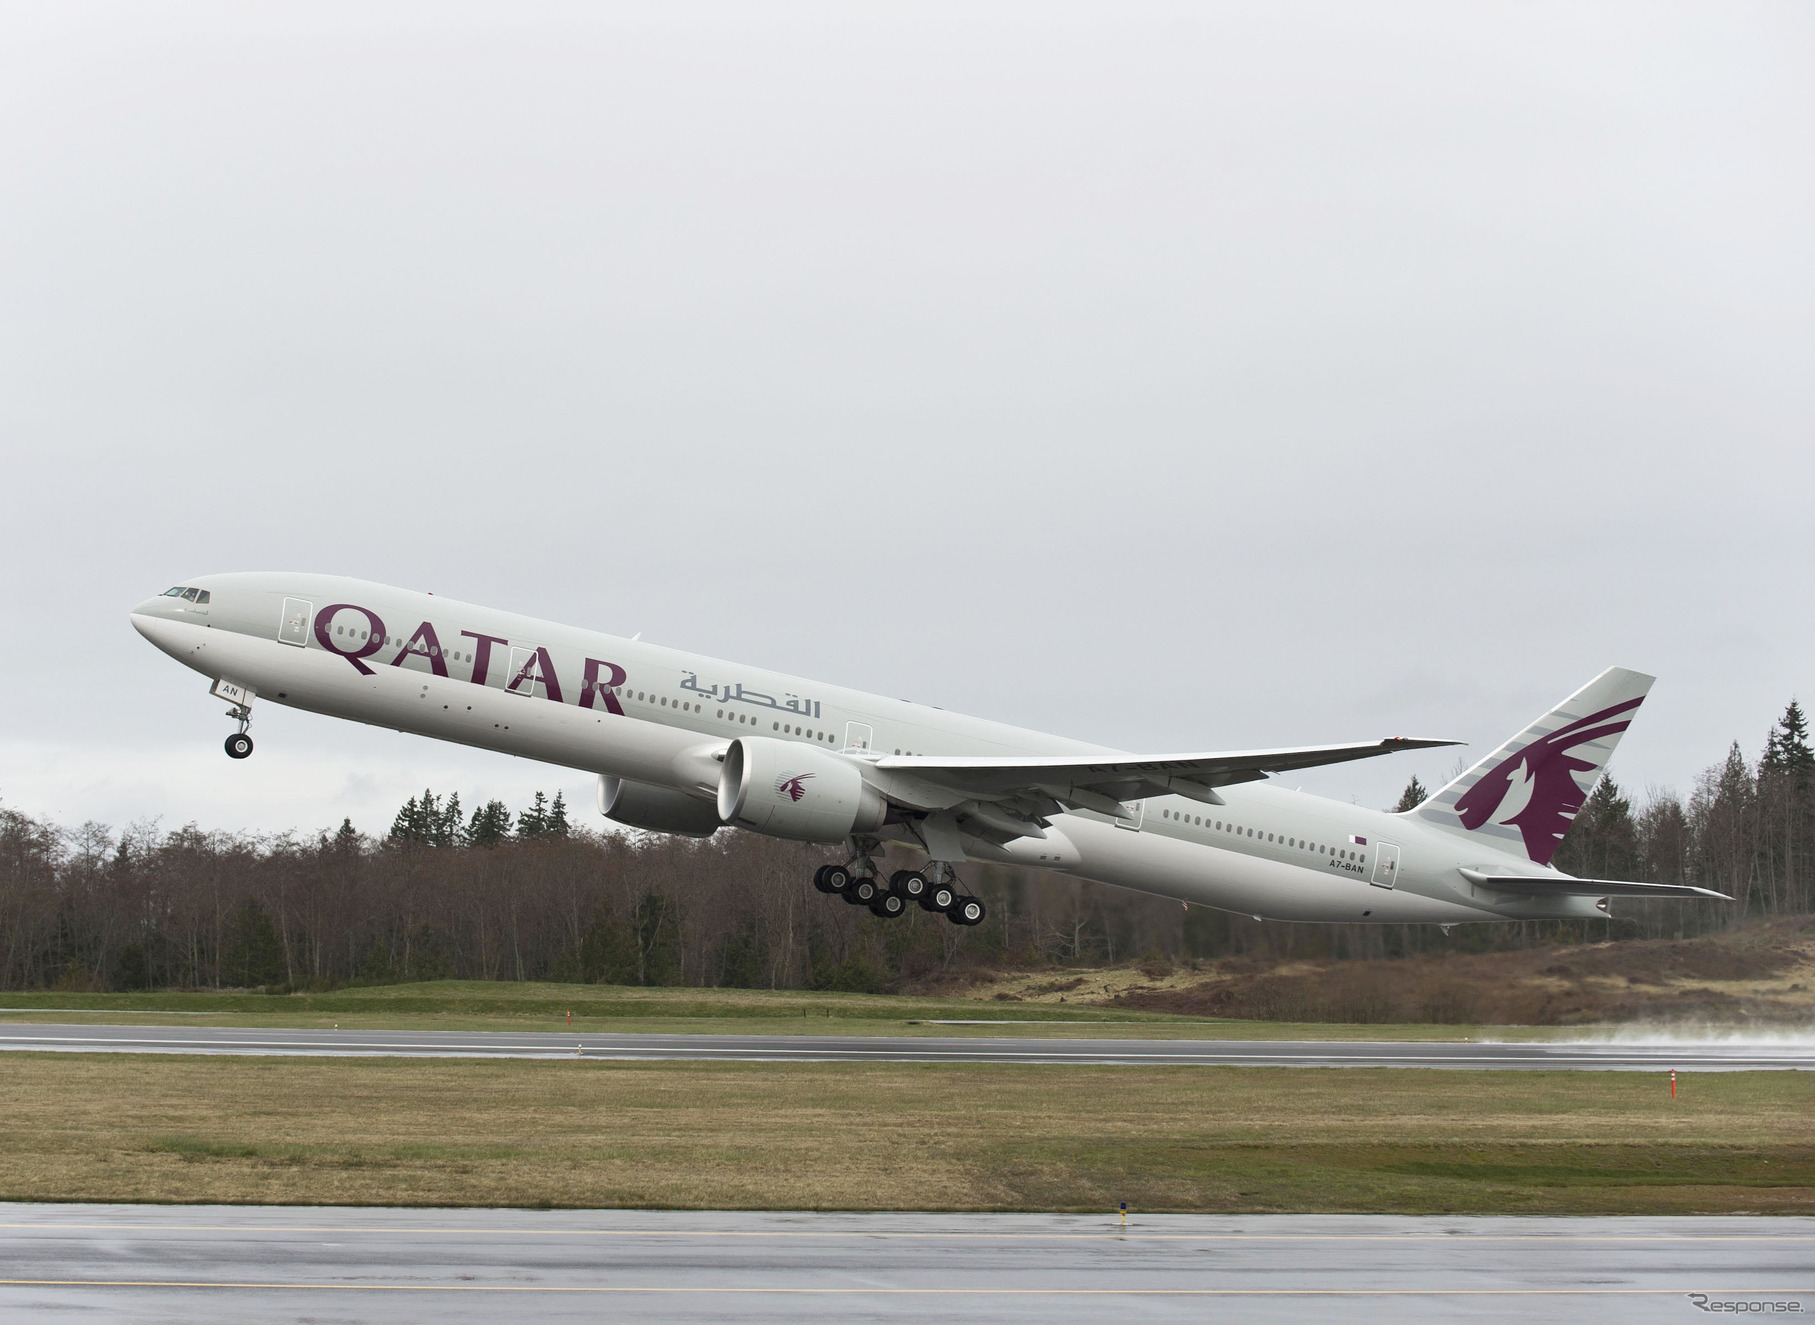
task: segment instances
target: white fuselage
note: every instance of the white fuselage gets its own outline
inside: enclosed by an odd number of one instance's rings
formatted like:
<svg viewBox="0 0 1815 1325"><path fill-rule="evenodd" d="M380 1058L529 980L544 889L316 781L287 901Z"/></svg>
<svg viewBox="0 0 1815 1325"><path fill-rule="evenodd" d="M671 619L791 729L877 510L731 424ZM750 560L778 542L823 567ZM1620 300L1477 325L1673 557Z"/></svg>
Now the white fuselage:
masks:
<svg viewBox="0 0 1815 1325"><path fill-rule="evenodd" d="M264 701L684 792L709 802L716 793L724 748L733 738L761 736L851 755L1023 756L1119 753L1086 743L377 583L311 574L249 573L210 576L187 582L208 590L208 603L154 597L133 612L134 627L162 650L206 676L252 689ZM1602 914L1587 897L1517 900L1479 895L1459 871L1538 873L1531 864L1407 816L1387 814L1258 782L1223 788L1220 808L1174 796L1148 799L1130 823L1082 810L1053 817L1044 838L964 841L971 859L1045 868L1237 913L1280 920L1441 923Z"/></svg>

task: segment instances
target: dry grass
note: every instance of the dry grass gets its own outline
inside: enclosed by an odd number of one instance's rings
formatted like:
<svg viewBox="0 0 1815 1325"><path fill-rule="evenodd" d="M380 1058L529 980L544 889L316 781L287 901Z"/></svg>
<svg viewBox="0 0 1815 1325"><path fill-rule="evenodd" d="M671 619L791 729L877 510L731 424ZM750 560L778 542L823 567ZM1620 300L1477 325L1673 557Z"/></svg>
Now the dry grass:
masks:
<svg viewBox="0 0 1815 1325"><path fill-rule="evenodd" d="M1139 1210L1632 1212L1815 1211L1815 1077L1795 1072L1687 1076L1674 1104L1661 1076L1634 1074L1200 1068L319 1060L8 1054L0 1063L0 1199L775 1208L1104 1209L1125 1198Z"/></svg>
<svg viewBox="0 0 1815 1325"><path fill-rule="evenodd" d="M1800 917L1691 940L1637 940L1481 954L1431 954L1392 960L1330 962L1222 961L1204 973L1175 972L1160 980L1127 983L1112 994L1118 1006L1139 1011L1271 1021L1341 1023L1569 1026L1590 1024L1685 1023L1808 1025L1815 1021L1815 921Z"/></svg>

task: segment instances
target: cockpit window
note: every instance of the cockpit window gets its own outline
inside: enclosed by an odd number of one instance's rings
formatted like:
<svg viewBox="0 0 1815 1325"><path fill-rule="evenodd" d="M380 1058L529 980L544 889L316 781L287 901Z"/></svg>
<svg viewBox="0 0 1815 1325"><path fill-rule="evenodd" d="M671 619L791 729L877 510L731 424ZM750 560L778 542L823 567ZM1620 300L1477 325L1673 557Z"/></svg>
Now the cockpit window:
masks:
<svg viewBox="0 0 1815 1325"><path fill-rule="evenodd" d="M199 590L196 601L200 605L209 605L211 596L210 591L204 590Z"/></svg>
<svg viewBox="0 0 1815 1325"><path fill-rule="evenodd" d="M183 597L188 590L180 586L167 589L162 596L179 597Z"/></svg>
<svg viewBox="0 0 1815 1325"><path fill-rule="evenodd" d="M210 591L199 589L193 587L177 586L165 591L161 596L181 598L199 605L209 605L211 596Z"/></svg>
<svg viewBox="0 0 1815 1325"><path fill-rule="evenodd" d="M199 590L192 588L184 588L182 596L187 600L194 602L198 599Z"/></svg>

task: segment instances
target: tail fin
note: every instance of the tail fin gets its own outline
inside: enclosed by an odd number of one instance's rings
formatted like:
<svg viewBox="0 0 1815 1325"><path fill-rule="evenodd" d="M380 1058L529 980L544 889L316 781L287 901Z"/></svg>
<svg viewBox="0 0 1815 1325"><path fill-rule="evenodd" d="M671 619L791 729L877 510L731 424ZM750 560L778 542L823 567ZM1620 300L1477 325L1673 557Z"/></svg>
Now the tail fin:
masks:
<svg viewBox="0 0 1815 1325"><path fill-rule="evenodd" d="M1504 851L1520 852L1538 865L1548 865L1655 678L1621 668L1610 668L1410 813L1451 830L1477 835Z"/></svg>

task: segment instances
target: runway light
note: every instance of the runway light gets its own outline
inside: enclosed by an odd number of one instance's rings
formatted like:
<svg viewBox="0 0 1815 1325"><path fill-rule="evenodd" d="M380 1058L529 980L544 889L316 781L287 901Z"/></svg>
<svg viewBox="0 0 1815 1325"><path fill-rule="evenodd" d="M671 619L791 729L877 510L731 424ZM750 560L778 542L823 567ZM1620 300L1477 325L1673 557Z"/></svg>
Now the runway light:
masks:
<svg viewBox="0 0 1815 1325"><path fill-rule="evenodd" d="M1120 1221L1121 1225L1125 1226L1127 1221L1127 1203L1124 1199L1120 1204Z"/></svg>
<svg viewBox="0 0 1815 1325"><path fill-rule="evenodd" d="M1676 1080L1676 1072L1673 1068L1670 1073L1670 1098L1675 1101L1677 1095Z"/></svg>

